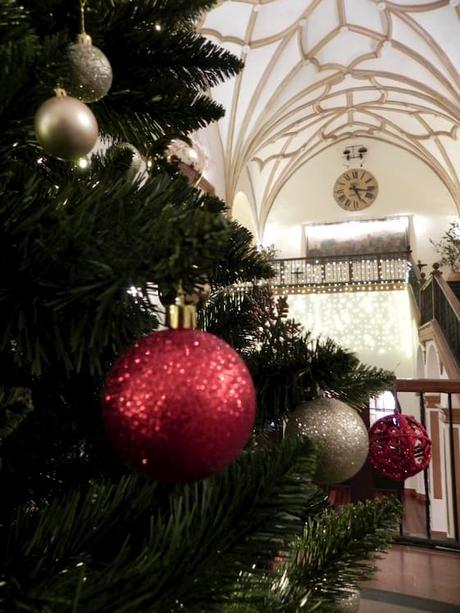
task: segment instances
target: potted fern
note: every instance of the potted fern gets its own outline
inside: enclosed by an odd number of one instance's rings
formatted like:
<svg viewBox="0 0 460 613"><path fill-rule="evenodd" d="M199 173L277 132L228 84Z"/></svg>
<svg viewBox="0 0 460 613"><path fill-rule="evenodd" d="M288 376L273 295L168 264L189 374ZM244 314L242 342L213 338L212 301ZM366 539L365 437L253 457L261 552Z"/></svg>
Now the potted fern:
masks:
<svg viewBox="0 0 460 613"><path fill-rule="evenodd" d="M450 227L441 238L440 241L436 242L430 241L434 246L437 252L441 256L439 263L443 266L448 266L450 271L447 277L447 281L460 281L460 222L455 221L450 223Z"/></svg>

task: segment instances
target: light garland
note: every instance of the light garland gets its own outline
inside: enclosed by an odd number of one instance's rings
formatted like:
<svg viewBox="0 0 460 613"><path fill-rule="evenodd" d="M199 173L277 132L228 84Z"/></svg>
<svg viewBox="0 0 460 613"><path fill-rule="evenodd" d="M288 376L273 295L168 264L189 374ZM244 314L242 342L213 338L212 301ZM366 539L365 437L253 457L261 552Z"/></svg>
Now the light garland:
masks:
<svg viewBox="0 0 460 613"><path fill-rule="evenodd" d="M403 290L407 288L406 282L397 282L387 281L375 283L368 281L368 282L320 285L321 284L297 285L291 285L287 286L283 285L270 284L274 294L286 296L300 294L320 294L354 292L369 292L399 290Z"/></svg>

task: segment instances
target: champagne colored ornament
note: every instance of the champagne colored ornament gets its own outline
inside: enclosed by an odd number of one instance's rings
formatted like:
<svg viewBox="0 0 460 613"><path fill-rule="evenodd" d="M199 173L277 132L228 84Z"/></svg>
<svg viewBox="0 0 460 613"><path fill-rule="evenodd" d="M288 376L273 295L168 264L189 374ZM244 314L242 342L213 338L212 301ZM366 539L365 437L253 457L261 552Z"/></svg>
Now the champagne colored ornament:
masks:
<svg viewBox="0 0 460 613"><path fill-rule="evenodd" d="M208 160L202 148L195 142L192 146L184 141L177 139L172 139L165 151L165 155L168 162L176 165L183 176L194 186L198 185L208 165Z"/></svg>
<svg viewBox="0 0 460 613"><path fill-rule="evenodd" d="M197 143L193 143L193 146L179 139L173 139L167 147L165 152L167 160L172 163L178 161L192 168L201 175L206 170L208 161L202 148Z"/></svg>
<svg viewBox="0 0 460 613"><path fill-rule="evenodd" d="M243 361L231 347L213 335L191 329L194 318L194 309L190 305L184 306L183 293L179 304L170 311L170 324L174 329L153 333L138 340L116 361L106 380L103 396L103 418L110 441L123 460L157 480L167 482L186 482L204 478L221 471L238 456L251 435L255 416L255 390L249 373Z"/></svg>
<svg viewBox="0 0 460 613"><path fill-rule="evenodd" d="M383 475L397 481L401 481L422 471L428 466L431 459L432 443L424 427L413 417L409 415L403 415L398 408L393 415L388 415L380 419L373 424L369 432L370 444L370 460L373 468Z"/></svg>
<svg viewBox="0 0 460 613"><path fill-rule="evenodd" d="M88 103L97 101L104 97L110 89L113 77L111 65L104 53L98 48L92 45L92 39L87 33L81 33L78 37L77 42L69 45L67 49L68 63L69 73L66 80L65 85L70 94L82 101Z"/></svg>
<svg viewBox="0 0 460 613"><path fill-rule="evenodd" d="M362 467L367 457L369 444L367 429L362 419L355 410L339 400L331 398L320 398L299 405L289 418L286 431L287 435L304 435L319 445L319 453L318 464L315 476L315 480L323 484L336 484L347 480L354 476Z"/></svg>
<svg viewBox="0 0 460 613"><path fill-rule="evenodd" d="M136 147L129 143L122 142L112 146L117 149L127 149L132 152L132 158L130 167L126 170L126 178L131 182L138 181L143 183L147 177L148 173L147 168L147 164L145 160Z"/></svg>
<svg viewBox="0 0 460 613"><path fill-rule="evenodd" d="M95 117L91 110L83 103L71 96L67 96L65 91L61 89L56 89L56 96L45 101L39 108L35 116L35 131L38 142L48 153L65 160L73 160L83 157L93 149L98 136L98 125Z"/></svg>

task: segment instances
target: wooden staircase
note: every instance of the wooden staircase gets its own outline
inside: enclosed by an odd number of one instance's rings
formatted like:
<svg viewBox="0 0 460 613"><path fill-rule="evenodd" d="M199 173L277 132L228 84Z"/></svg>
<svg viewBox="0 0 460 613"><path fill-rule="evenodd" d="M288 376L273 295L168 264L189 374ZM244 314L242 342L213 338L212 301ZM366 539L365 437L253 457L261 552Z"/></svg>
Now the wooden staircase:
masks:
<svg viewBox="0 0 460 613"><path fill-rule="evenodd" d="M460 281L447 282L440 271L438 263L433 265L433 270L428 278L418 270L417 266L412 262L409 277L409 286L412 299L414 314L419 326L419 338L423 345L431 339L435 344L444 367L449 378L460 378Z"/></svg>

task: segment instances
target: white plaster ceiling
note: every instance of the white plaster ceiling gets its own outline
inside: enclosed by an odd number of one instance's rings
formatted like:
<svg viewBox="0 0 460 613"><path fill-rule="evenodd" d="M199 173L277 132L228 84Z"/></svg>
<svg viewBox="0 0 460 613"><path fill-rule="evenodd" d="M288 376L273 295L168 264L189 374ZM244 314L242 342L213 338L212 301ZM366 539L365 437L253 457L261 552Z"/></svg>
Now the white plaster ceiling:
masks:
<svg viewBox="0 0 460 613"><path fill-rule="evenodd" d="M231 203L244 175L247 171L258 229L262 231L271 208L281 189L300 167L331 146L365 137L386 142L412 154L427 164L446 186L458 208L460 201L460 144L458 140L460 119L460 0L396 0L384 2L377 0L224 0L203 18L200 28L202 33L226 47L245 61L245 67L238 77L213 90L213 97L228 109L219 126L225 169L227 203Z"/></svg>

